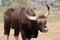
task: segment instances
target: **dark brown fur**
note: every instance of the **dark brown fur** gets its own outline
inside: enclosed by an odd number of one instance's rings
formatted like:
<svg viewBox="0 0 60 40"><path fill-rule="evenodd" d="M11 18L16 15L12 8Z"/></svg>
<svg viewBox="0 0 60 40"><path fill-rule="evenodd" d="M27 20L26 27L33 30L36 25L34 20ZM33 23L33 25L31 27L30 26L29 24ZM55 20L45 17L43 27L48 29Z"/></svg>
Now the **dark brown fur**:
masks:
<svg viewBox="0 0 60 40"><path fill-rule="evenodd" d="M14 8L10 8L5 11L4 16L4 34L9 36L10 30L12 27L14 30L14 36L19 36L19 32L21 32L22 38L24 40L26 40L27 37L29 40L32 38L37 38L38 34L38 30L40 30L42 32L48 31L43 28L47 28L46 25L46 20L39 20L33 21L35 20L30 20L26 17L25 13L26 15L26 13L31 16L35 16L35 14L33 10L31 8L24 4L21 3ZM37 17L39 18L45 19L47 18L43 15L41 16ZM27 7L27 11L26 9ZM25 10L26 10L26 11L25 12Z"/></svg>
<svg viewBox="0 0 60 40"><path fill-rule="evenodd" d="M13 26L14 32L14 36L18 36L19 34L19 32L21 32L23 40L27 38L30 39L31 39L32 35L35 39L37 37L38 33L37 24L36 26L37 22L35 21L28 20L28 19L25 14L27 13L32 16L36 16L35 15L32 9L30 8L29 7L26 13L25 10L27 7L24 5L20 5L18 6L16 7L18 8L12 9L10 8L5 11L4 16L4 34L9 36L10 30Z"/></svg>

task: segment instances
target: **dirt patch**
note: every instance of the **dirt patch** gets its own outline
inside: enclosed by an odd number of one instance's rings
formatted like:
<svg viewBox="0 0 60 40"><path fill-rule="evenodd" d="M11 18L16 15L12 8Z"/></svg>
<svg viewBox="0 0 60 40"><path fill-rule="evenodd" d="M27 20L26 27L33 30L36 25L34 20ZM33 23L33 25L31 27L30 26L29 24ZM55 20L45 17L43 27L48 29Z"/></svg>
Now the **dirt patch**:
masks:
<svg viewBox="0 0 60 40"><path fill-rule="evenodd" d="M37 38L35 39L31 39L34 40L60 40L60 22L48 22L47 25L48 29L49 29L47 33L41 33L39 30L39 34ZM3 28L3 23L0 23L0 40L4 40L5 38L4 39ZM14 38L13 33L14 35L13 30L11 30L10 36L10 40L13 40ZM19 40L23 40L21 38L21 34L20 33Z"/></svg>

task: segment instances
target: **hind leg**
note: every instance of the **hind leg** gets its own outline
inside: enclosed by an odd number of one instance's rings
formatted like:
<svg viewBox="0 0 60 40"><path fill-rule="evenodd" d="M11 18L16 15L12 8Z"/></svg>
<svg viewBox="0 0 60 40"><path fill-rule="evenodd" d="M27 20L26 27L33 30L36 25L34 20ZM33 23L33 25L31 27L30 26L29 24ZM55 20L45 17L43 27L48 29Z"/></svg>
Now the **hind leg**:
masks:
<svg viewBox="0 0 60 40"><path fill-rule="evenodd" d="M4 22L4 32L6 40L9 40L10 29L11 27L9 23L8 22Z"/></svg>
<svg viewBox="0 0 60 40"><path fill-rule="evenodd" d="M14 34L15 40L18 40L19 32L19 26L17 24L14 28Z"/></svg>

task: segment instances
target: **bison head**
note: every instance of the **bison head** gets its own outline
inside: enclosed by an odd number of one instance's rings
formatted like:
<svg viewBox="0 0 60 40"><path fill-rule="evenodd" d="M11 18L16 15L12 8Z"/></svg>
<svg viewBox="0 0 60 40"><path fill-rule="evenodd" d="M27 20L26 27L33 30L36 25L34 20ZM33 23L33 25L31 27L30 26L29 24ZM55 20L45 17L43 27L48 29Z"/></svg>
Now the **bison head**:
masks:
<svg viewBox="0 0 60 40"><path fill-rule="evenodd" d="M48 30L47 26L46 25L46 18L48 17L50 10L49 6L46 4L48 10L45 14L40 16L36 14L36 16L31 16L27 14L26 15L29 20L37 21L38 29L42 32L47 32Z"/></svg>

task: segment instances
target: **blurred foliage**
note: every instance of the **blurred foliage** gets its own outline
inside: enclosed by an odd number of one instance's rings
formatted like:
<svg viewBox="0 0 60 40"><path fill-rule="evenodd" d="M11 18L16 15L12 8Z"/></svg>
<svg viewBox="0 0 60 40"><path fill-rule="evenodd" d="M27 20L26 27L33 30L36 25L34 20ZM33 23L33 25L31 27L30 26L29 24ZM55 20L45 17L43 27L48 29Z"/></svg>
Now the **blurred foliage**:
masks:
<svg viewBox="0 0 60 40"><path fill-rule="evenodd" d="M16 0L18 1L14 0L15 1L17 2L21 1L25 3L29 2L27 1L29 0Z"/></svg>
<svg viewBox="0 0 60 40"><path fill-rule="evenodd" d="M23 0L24 3L27 3L28 0Z"/></svg>
<svg viewBox="0 0 60 40"><path fill-rule="evenodd" d="M2 6L7 6L8 4L8 2L4 1L2 4Z"/></svg>

